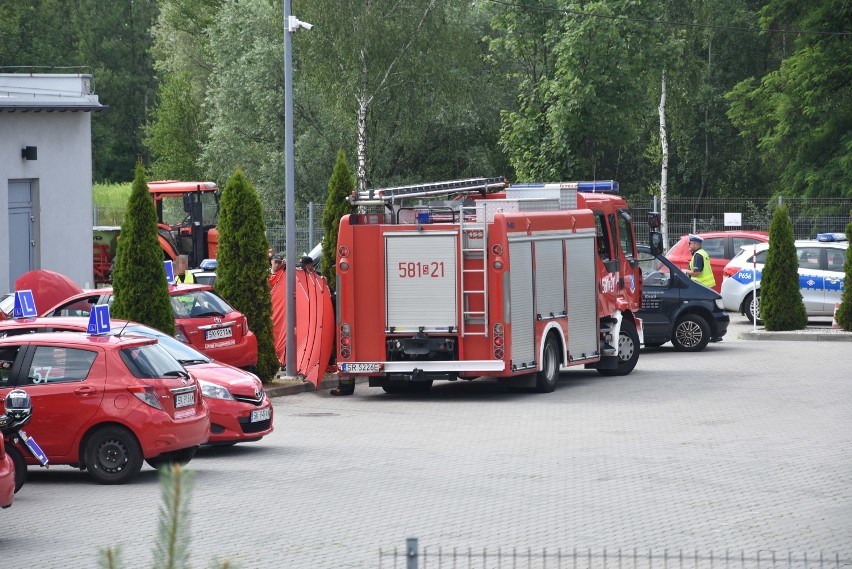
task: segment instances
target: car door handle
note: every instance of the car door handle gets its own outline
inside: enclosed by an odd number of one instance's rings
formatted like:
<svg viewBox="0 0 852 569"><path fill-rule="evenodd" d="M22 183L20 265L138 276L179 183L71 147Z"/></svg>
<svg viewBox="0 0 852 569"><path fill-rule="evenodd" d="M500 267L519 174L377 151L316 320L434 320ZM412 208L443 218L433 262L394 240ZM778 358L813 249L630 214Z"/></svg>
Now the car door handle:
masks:
<svg viewBox="0 0 852 569"><path fill-rule="evenodd" d="M86 386L84 387L80 387L74 390L74 394L80 396L87 396L95 393L96 392L95 388Z"/></svg>

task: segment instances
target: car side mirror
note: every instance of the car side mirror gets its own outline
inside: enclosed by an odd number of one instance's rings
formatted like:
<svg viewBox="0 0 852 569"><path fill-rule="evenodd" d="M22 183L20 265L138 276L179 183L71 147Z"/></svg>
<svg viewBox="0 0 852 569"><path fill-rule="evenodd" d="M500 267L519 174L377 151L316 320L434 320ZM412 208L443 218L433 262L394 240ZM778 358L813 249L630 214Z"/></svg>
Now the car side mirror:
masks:
<svg viewBox="0 0 852 569"><path fill-rule="evenodd" d="M649 237L649 246L653 255L658 255L662 254L663 250L663 237L661 233L656 231L651 231Z"/></svg>

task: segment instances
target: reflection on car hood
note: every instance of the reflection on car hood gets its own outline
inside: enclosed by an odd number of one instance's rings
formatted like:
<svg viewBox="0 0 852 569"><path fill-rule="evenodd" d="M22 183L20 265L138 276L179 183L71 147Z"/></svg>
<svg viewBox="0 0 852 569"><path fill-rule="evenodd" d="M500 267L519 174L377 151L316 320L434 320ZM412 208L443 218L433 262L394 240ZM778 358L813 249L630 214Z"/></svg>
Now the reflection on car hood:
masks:
<svg viewBox="0 0 852 569"><path fill-rule="evenodd" d="M213 361L208 363L189 365L188 368L192 375L201 380L207 381L228 389L232 393L243 393L249 395L253 395L255 390L258 386L257 381L252 374L241 369L222 363Z"/></svg>

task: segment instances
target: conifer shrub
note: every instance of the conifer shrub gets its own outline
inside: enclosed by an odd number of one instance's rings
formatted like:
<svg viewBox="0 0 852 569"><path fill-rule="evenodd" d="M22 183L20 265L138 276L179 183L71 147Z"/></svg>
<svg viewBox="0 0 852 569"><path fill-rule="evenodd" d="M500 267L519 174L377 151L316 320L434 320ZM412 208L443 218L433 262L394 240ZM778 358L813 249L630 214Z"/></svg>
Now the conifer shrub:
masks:
<svg viewBox="0 0 852 569"><path fill-rule="evenodd" d="M171 306L164 262L164 255L157 236L157 218L154 202L149 192L143 166L140 161L135 168L135 175L117 245L115 266L113 272L113 283L114 299L110 309L111 316L145 324L171 335L175 333L175 317Z"/></svg>
<svg viewBox="0 0 852 569"><path fill-rule="evenodd" d="M759 306L759 313L767 331L782 331L804 329L807 325L807 316L800 290L797 256L793 228L786 205L781 204L777 207L773 215L769 232L771 245L768 250L766 262L762 273Z"/></svg>
<svg viewBox="0 0 852 569"><path fill-rule="evenodd" d="M329 189L322 220L324 232L322 247L323 258L321 272L326 279L328 284L332 289L336 288L336 261L338 232L340 220L343 216L351 213L352 208L347 199L354 189L354 181L346 160L345 152L340 150L328 184Z"/></svg>
<svg viewBox="0 0 852 569"><path fill-rule="evenodd" d="M844 289L841 296L841 302L836 314L836 320L840 327L848 331L852 331L852 256L847 248L844 266ZM846 225L845 232L847 241L852 242L852 212L850 212L850 223Z"/></svg>
<svg viewBox="0 0 852 569"><path fill-rule="evenodd" d="M242 170L238 169L223 189L220 201L220 213L217 228L219 235L217 254L217 273L216 292L247 317L249 328L256 334L258 350L257 374L264 383L272 381L280 366L274 347L271 298L269 283L268 243L261 201L253 185L245 177Z"/></svg>

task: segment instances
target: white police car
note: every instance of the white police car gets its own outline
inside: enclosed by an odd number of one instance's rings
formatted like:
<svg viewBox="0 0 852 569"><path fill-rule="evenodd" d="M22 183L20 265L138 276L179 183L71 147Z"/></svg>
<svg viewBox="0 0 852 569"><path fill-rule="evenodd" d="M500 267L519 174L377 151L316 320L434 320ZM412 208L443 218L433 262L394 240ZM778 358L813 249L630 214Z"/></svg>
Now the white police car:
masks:
<svg viewBox="0 0 852 569"><path fill-rule="evenodd" d="M841 294L844 289L844 267L848 246L845 235L841 233L818 234L816 240L796 240L795 244L799 265L800 289L808 316L833 316L835 304L841 302ZM770 243L762 243L746 246L724 268L721 290L722 300L726 310L744 313L753 323L755 312L759 308L760 280ZM757 300L753 299L755 288L757 293Z"/></svg>

